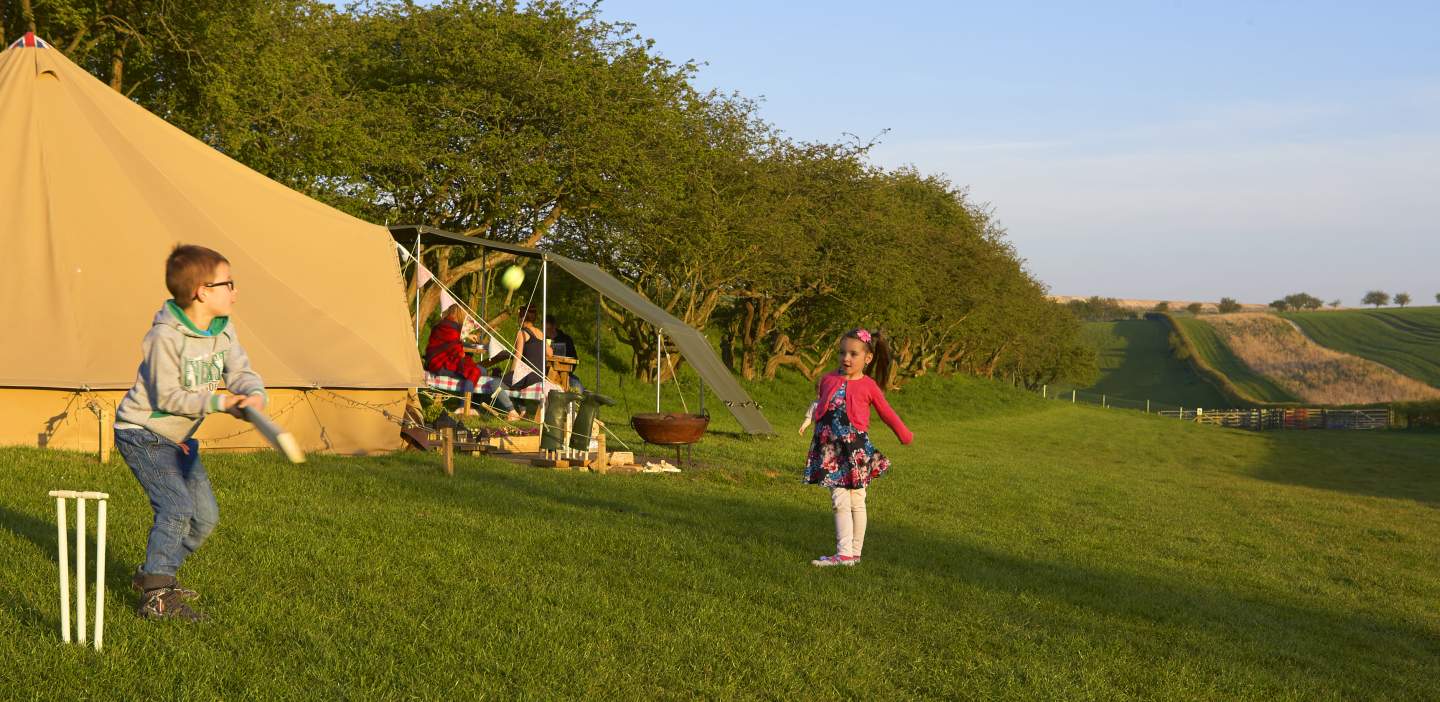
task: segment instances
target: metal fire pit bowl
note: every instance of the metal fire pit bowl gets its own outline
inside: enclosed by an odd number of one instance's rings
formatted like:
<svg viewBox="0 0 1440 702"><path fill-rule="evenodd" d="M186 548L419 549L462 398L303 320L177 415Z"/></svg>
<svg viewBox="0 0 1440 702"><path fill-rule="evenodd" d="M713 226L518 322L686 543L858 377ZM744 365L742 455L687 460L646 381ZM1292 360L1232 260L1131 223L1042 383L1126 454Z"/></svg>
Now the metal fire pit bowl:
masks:
<svg viewBox="0 0 1440 702"><path fill-rule="evenodd" d="M710 416L704 415L677 413L643 413L632 416L631 425L645 442L651 444L674 447L676 451L676 464L680 463L680 450L682 446L687 448L696 443L702 438L708 426Z"/></svg>

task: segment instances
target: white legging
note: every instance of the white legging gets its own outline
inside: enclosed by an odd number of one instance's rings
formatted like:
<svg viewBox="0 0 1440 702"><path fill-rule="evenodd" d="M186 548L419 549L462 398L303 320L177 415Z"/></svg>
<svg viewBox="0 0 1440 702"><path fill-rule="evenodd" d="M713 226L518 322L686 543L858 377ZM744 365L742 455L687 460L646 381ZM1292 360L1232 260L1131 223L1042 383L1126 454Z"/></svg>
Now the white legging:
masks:
<svg viewBox="0 0 1440 702"><path fill-rule="evenodd" d="M866 489L830 488L834 512L837 543L837 555L858 557L861 555L867 522L865 502Z"/></svg>

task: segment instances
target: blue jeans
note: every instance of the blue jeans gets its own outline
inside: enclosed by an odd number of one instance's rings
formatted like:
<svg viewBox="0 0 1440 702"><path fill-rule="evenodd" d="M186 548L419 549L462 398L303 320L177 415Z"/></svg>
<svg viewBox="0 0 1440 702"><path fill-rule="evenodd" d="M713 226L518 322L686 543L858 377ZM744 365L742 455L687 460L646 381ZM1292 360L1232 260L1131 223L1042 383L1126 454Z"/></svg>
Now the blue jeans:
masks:
<svg viewBox="0 0 1440 702"><path fill-rule="evenodd" d="M484 395L480 393L473 393L472 402L488 403L500 410L506 412L512 411L515 409L513 401L502 386L490 395Z"/></svg>
<svg viewBox="0 0 1440 702"><path fill-rule="evenodd" d="M148 575L175 576L184 559L199 548L218 523L219 511L207 474L199 457L198 442L192 439L185 442L188 454L177 444L147 429L116 429L115 445L145 491L154 512L154 523L149 533L143 572Z"/></svg>
<svg viewBox="0 0 1440 702"><path fill-rule="evenodd" d="M512 399L506 391L502 382L495 392L488 394L477 392L471 392L472 404L490 404L501 411L509 412L515 409ZM455 378L462 382L462 391L471 384L462 374L443 370L434 372L434 375Z"/></svg>

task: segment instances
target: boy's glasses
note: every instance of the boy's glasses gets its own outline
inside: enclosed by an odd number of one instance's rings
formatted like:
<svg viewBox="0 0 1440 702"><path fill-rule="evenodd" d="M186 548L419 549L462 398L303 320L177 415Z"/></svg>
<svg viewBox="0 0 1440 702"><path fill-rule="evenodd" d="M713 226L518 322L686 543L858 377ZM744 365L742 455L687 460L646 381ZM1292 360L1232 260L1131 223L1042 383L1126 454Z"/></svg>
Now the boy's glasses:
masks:
<svg viewBox="0 0 1440 702"><path fill-rule="evenodd" d="M232 294L235 289L235 282L232 278L231 280L223 281L214 283L202 284L202 288L212 289L219 287L227 287ZM199 300L198 294L194 299Z"/></svg>

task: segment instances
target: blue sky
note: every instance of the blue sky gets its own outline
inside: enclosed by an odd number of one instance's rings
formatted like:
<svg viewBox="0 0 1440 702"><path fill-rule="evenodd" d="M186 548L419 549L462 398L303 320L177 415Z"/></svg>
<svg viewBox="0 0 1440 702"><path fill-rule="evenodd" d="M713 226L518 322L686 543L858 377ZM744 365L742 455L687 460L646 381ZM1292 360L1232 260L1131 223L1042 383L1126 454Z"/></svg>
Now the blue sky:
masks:
<svg viewBox="0 0 1440 702"><path fill-rule="evenodd" d="M703 60L699 84L765 99L761 114L796 139L835 140L847 133L869 138L889 129L872 155L876 163L944 173L993 208L1031 270L1057 294L1265 302L1298 290L1356 305L1365 290L1408 291L1419 304L1435 304L1440 279L1440 3L1220 2L1060 3L807 2L606 0L601 7L607 19L631 21L667 58Z"/></svg>

